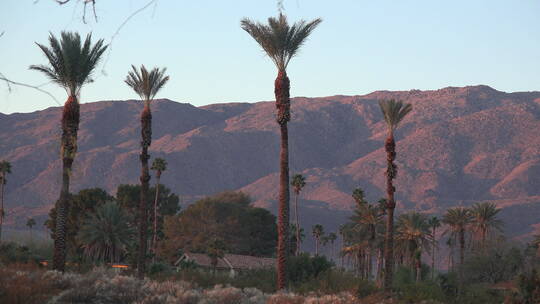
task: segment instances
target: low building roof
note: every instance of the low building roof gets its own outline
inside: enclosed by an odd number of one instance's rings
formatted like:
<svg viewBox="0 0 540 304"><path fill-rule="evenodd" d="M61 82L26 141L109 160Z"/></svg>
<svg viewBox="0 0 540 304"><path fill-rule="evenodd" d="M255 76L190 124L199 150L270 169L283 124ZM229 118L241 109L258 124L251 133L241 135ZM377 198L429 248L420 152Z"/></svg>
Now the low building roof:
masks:
<svg viewBox="0 0 540 304"><path fill-rule="evenodd" d="M230 254L225 254L223 258L219 258L216 268L231 269L235 269L239 270L244 269L253 269L270 268L275 267L276 263L276 259L272 258L257 257L244 255ZM191 261L200 266L205 267L213 267L211 259L207 254L199 253L193 253L187 252L174 264L177 264L184 259Z"/></svg>

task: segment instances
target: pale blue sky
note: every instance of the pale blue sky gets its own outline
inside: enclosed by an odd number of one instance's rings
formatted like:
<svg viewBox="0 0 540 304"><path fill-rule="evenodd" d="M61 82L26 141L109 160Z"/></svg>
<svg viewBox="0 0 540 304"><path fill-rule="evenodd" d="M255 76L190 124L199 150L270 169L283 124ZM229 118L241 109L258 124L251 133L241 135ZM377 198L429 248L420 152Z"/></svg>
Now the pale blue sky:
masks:
<svg viewBox="0 0 540 304"><path fill-rule="evenodd" d="M285 11L290 20L324 18L322 23L289 66L292 96L316 96L365 94L375 90L437 89L442 87L486 84L503 91L525 91L540 90L540 1L528 0L407 1L403 0L284 0ZM273 100L273 82L276 72L272 62L264 56L258 45L239 26L242 16L261 21L277 14L276 0L158 0L157 4L131 19L115 39L106 65L101 64L95 74L95 82L82 89L81 102L131 99L137 96L122 82L131 64L167 67L171 80L157 97L200 105L222 102ZM28 69L28 65L45 63L45 59L34 42L46 43L50 31L56 34L63 30L78 31L84 35L92 30L94 39L102 38L109 42L115 31L130 13L145 5L149 0L97 0L98 23L88 16L88 24L82 24L82 3L59 6L50 0L0 0L0 31L6 31L0 39L0 72L12 80L41 85L48 80L39 73ZM57 105L51 98L34 90L15 86L10 94L4 82L0 84L0 113L29 112ZM43 87L63 103L66 97L63 90L50 84ZM107 76L100 73L104 66Z"/></svg>

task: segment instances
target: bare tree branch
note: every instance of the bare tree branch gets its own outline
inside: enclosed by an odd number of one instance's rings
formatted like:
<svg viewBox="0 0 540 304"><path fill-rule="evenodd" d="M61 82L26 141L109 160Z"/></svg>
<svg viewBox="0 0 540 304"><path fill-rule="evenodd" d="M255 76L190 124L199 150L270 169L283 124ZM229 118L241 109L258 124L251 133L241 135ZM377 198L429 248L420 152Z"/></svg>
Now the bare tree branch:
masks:
<svg viewBox="0 0 540 304"><path fill-rule="evenodd" d="M7 78L1 73L0 74L0 80L5 81L8 88L8 90L10 93L12 89L11 85L14 85L26 87L34 89L46 94L50 97L60 106L61 106L61 104L52 94L47 91L40 88L42 86L46 84L48 84L47 83L36 86L18 82L14 81L11 80Z"/></svg>

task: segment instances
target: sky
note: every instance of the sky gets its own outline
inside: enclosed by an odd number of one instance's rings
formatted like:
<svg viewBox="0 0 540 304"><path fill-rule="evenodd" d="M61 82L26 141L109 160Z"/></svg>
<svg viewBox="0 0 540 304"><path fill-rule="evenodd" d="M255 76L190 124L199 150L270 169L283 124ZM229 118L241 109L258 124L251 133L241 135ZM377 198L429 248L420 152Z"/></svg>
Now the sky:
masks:
<svg viewBox="0 0 540 304"><path fill-rule="evenodd" d="M244 16L261 22L278 13L277 0L158 0L122 25L131 14L147 4L151 0L96 0L97 23L93 18L91 11L87 11L86 24L82 22L83 4L76 0L61 7L52 0L0 0L0 56L0 73L11 80L36 85L51 93L58 101L36 90L19 86L9 86L0 81L0 113L31 112L62 104L66 98L65 91L48 81L41 73L27 69L31 64L46 64L46 59L34 42L46 44L50 32L57 36L61 31L76 31L84 35L92 31L93 40L102 39L111 46L93 75L95 81L82 88L81 102L136 99L137 95L123 82L132 64L150 67L166 67L171 80L156 97L190 103L196 106L226 102L252 102L273 100L273 83L277 70L253 39L240 28L240 21ZM420 0L283 0L284 12L291 22L301 19L323 18L322 22L289 65L288 72L291 83L291 96L315 97L337 95L362 95L378 90L430 90L446 87L484 84L505 92L540 90L540 0L456 0L452 1Z"/></svg>

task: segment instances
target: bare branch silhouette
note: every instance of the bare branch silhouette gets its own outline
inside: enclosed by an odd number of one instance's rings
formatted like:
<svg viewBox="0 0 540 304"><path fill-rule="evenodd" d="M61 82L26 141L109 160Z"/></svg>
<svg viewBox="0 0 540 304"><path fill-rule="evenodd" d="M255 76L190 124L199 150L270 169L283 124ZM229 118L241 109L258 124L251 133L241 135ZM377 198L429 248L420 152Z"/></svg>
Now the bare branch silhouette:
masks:
<svg viewBox="0 0 540 304"><path fill-rule="evenodd" d="M0 80L5 81L8 88L8 91L11 93L12 89L11 85L15 85L20 86L31 88L39 91L47 95L53 99L60 107L61 103L49 92L40 88L42 86L47 84L49 83L46 83L36 86L18 82L11 80L6 77L1 73L0 74Z"/></svg>

